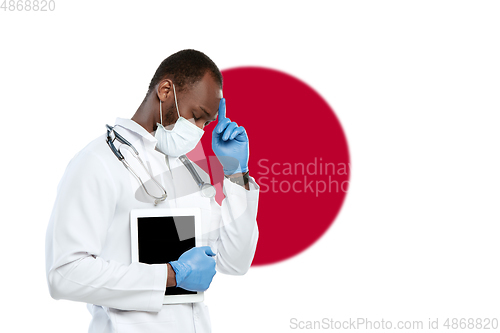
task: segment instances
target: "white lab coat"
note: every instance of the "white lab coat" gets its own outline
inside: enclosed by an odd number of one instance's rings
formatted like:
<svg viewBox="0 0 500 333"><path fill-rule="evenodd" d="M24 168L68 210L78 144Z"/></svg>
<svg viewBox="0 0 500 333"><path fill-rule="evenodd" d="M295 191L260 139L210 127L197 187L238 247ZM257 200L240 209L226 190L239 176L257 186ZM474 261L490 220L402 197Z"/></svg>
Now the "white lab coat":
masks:
<svg viewBox="0 0 500 333"><path fill-rule="evenodd" d="M87 307L93 316L88 332L150 332L211 332L208 307L203 302L166 305L162 304L167 278L166 264L151 265L140 263L131 263L130 209L154 208L152 199L146 195L136 180L116 157L107 145L104 134L89 144L71 160L59 185L56 199L48 226L46 238L46 272L50 294L55 299L66 299L88 303ZM223 191L226 197L220 206L214 199L202 197L190 173L178 159L165 155L154 150L157 140L140 125L129 119L118 118L115 129L139 150L139 155L155 177L167 189L168 199L155 207L200 207L202 212L203 245L209 245L216 254L216 272L237 275L245 274L251 265L257 244L258 230L256 219L260 186L250 177L250 191L224 178ZM140 164L122 149L129 162L153 194L160 193ZM209 175L193 162L200 175L206 182L210 181Z"/></svg>

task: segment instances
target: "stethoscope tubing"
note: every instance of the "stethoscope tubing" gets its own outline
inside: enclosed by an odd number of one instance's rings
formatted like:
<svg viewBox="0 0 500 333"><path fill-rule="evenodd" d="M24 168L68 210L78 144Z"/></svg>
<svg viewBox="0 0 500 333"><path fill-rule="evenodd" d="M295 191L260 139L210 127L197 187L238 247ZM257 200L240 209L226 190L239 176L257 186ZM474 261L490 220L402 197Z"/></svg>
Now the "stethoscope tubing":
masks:
<svg viewBox="0 0 500 333"><path fill-rule="evenodd" d="M117 132L110 125L106 124L107 132L107 138L106 140L108 145L114 154L123 164L126 168L138 181L146 193L148 195L154 199L155 206L160 202L165 200L167 197L167 190L159 183L156 180L144 164L137 151L133 145ZM120 150L121 146L118 150L113 143L115 139L122 143L127 149L132 149L133 153L132 155L137 159L153 181L162 191L164 193L160 198L149 193L145 186L144 182L142 180L134 171L124 157ZM202 196L205 196L211 198L215 196L215 188L210 184L203 181L186 155L182 155L178 157L188 170L199 188ZM207 191L207 187L211 188ZM206 193L210 194L207 196Z"/></svg>

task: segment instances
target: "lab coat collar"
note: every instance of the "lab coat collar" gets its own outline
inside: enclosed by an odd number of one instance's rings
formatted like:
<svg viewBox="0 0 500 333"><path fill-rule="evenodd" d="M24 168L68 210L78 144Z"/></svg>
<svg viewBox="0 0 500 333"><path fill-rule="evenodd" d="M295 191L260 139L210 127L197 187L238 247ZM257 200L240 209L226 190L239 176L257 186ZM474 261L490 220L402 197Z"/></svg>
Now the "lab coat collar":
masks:
<svg viewBox="0 0 500 333"><path fill-rule="evenodd" d="M127 129L137 134L141 137L146 141L152 144L153 147L155 147L157 143L157 139L143 127L131 119L121 118L117 118L115 124L122 127Z"/></svg>

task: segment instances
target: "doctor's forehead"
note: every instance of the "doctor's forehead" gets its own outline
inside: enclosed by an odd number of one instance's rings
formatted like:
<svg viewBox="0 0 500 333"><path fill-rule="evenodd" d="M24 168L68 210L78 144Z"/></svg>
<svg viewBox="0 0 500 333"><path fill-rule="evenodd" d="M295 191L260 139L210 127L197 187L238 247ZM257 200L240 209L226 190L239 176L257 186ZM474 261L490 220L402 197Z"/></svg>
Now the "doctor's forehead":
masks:
<svg viewBox="0 0 500 333"><path fill-rule="evenodd" d="M209 112L211 115L215 116L218 110L219 103L222 97L222 89L209 73L206 73L202 79L194 84L190 89L190 93L195 102L205 110Z"/></svg>

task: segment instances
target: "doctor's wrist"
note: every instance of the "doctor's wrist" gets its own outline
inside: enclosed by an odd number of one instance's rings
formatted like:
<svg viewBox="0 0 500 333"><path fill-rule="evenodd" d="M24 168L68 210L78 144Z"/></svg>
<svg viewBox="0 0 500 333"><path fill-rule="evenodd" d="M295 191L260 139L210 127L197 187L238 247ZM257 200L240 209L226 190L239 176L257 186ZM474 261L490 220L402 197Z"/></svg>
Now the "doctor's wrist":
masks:
<svg viewBox="0 0 500 333"><path fill-rule="evenodd" d="M172 267L168 262L167 264L167 282L166 287L175 287L176 285L176 274Z"/></svg>
<svg viewBox="0 0 500 333"><path fill-rule="evenodd" d="M231 174L229 175L225 174L225 177L229 179L231 181L238 184L243 186L249 183L249 171L244 172L246 173L240 173L242 172Z"/></svg>
<svg viewBox="0 0 500 333"><path fill-rule="evenodd" d="M237 173L230 175L225 175L225 178L227 178L232 182L237 184L243 187L247 190L250 190L249 185L249 171L244 172L246 173Z"/></svg>

